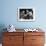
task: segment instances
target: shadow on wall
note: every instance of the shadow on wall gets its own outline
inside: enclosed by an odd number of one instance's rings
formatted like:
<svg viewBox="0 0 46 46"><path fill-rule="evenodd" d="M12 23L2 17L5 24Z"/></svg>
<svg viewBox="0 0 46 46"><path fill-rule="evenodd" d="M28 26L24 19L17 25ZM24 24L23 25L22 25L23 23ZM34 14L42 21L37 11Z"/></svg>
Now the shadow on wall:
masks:
<svg viewBox="0 0 46 46"><path fill-rule="evenodd" d="M4 24L0 24L0 43L2 43L2 38L3 34L1 33L6 32L6 29L4 31L4 28L7 28L5 26Z"/></svg>

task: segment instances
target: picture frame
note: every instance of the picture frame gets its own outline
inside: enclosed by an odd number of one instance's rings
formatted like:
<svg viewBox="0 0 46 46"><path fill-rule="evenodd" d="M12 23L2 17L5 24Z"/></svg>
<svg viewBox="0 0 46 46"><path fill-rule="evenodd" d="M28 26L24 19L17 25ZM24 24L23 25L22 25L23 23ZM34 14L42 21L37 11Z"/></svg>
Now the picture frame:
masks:
<svg viewBox="0 0 46 46"><path fill-rule="evenodd" d="M31 7L19 7L18 10L18 21L35 21L35 9Z"/></svg>

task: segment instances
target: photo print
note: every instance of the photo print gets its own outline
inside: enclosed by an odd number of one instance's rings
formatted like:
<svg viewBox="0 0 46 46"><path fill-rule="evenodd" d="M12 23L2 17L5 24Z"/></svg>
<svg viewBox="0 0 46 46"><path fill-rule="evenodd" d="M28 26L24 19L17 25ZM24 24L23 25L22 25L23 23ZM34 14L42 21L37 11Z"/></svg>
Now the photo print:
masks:
<svg viewBox="0 0 46 46"><path fill-rule="evenodd" d="M33 8L19 8L18 11L18 20L21 21L34 21L35 19L35 12Z"/></svg>

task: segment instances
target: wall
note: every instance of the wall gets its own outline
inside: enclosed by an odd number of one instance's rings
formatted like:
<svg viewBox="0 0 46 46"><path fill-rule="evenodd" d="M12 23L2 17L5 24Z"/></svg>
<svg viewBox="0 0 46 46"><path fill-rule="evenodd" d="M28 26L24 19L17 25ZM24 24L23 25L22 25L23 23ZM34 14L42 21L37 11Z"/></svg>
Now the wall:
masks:
<svg viewBox="0 0 46 46"><path fill-rule="evenodd" d="M0 25L4 25L3 26L5 25L6 26L10 24L12 24L17 28L23 28L21 29L26 28L28 28L31 27L29 28L34 27L32 28L36 27L40 27L39 26L43 28L46 28L46 7L45 3L46 5L46 0L0 0L1 8L0 23ZM17 21L17 8L20 7L31 7L35 8L35 10L36 20L33 22L21 22Z"/></svg>
<svg viewBox="0 0 46 46"><path fill-rule="evenodd" d="M0 0L0 30L1 32L3 28L9 26L7 25L12 24L17 28L23 29L26 28L35 28L39 27L45 30L43 31L46 31L46 0ZM21 22L17 21L17 8L19 7L31 7L35 8L35 11L36 15L35 13L36 17L36 20L33 22Z"/></svg>

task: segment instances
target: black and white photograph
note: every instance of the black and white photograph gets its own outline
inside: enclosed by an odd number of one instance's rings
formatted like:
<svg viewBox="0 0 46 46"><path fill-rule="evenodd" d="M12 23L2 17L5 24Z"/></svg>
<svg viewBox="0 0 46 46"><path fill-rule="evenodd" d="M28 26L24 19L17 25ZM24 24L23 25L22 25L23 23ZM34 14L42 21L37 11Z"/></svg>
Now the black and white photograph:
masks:
<svg viewBox="0 0 46 46"><path fill-rule="evenodd" d="M19 8L18 11L18 20L21 21L34 21L35 19L35 10L32 8Z"/></svg>

